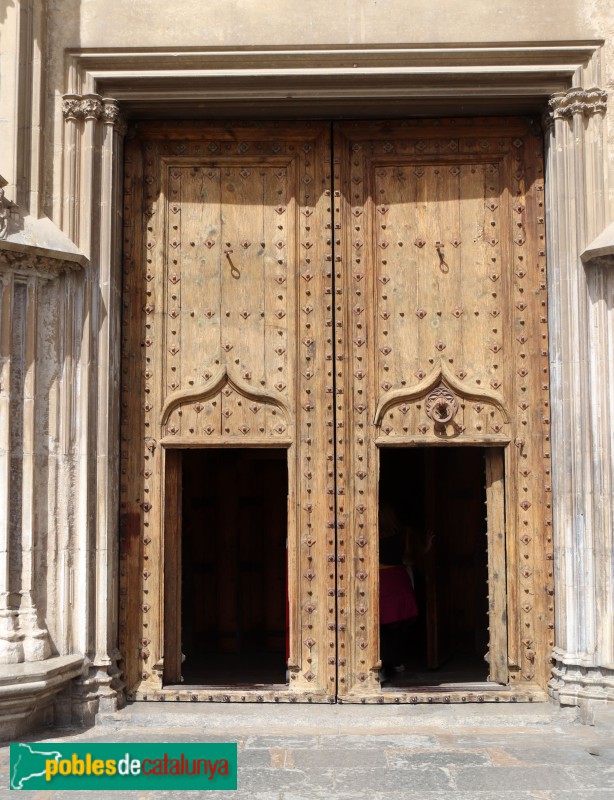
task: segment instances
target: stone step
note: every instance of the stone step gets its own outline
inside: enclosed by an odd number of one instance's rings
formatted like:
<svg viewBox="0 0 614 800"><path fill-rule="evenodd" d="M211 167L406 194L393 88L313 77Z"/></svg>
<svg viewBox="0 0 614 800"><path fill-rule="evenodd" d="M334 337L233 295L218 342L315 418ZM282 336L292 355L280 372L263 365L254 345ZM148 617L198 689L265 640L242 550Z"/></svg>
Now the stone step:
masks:
<svg viewBox="0 0 614 800"><path fill-rule="evenodd" d="M374 735L381 733L404 733L432 728L447 729L529 728L554 730L564 728L577 721L577 708L562 709L549 703L429 706L425 705L386 706L285 704L209 704L134 702L118 712L98 714L97 725L107 728L129 729L200 727L204 730L228 731L275 730L280 733L342 733L353 734L362 732Z"/></svg>

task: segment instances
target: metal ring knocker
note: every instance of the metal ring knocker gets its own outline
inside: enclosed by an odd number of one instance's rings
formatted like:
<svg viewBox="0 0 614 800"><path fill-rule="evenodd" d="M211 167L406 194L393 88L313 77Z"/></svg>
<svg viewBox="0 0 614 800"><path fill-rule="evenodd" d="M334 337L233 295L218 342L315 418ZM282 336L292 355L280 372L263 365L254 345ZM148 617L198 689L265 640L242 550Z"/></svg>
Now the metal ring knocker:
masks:
<svg viewBox="0 0 614 800"><path fill-rule="evenodd" d="M456 414L459 406L457 398L451 391L444 387L438 387L431 392L427 397L425 403L425 409L428 417L433 420L436 426L443 426L452 421Z"/></svg>
<svg viewBox="0 0 614 800"><path fill-rule="evenodd" d="M232 260L231 256L234 251L231 247L231 243L226 241L226 249L224 249L224 253L229 263L231 271L231 275L234 279L238 279L241 277L241 273L239 269L235 265Z"/></svg>
<svg viewBox="0 0 614 800"><path fill-rule="evenodd" d="M446 273L449 272L449 266L445 260L444 247L443 242L437 241L435 245L440 261L439 265L442 272Z"/></svg>

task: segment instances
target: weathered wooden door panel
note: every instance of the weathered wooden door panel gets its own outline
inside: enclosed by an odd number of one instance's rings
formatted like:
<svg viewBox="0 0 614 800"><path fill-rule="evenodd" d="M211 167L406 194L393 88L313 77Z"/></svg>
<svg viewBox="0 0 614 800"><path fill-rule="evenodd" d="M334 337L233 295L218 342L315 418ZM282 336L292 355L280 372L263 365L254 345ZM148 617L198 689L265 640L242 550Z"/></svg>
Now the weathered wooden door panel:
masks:
<svg viewBox="0 0 614 800"><path fill-rule="evenodd" d="M548 381L543 189L540 140L521 119L334 124L332 154L328 124L144 124L127 140L122 395L121 649L130 697L166 697L163 682L175 682L181 670L179 639L165 628L180 617L171 593L182 567L173 543L180 534L177 470L182 448L261 447L288 449L289 686L255 690L172 690L181 699L296 699L369 701L383 698L379 680L378 521L379 452L382 447L474 445L485 449L489 575L491 679L510 686L507 694L520 698L546 683L552 634L552 553L548 427ZM408 701L408 693L383 691L388 700Z"/></svg>
<svg viewBox="0 0 614 800"><path fill-rule="evenodd" d="M503 521L503 464L491 461L487 491L489 533L499 537L490 545L489 581L492 621L499 620L490 645L495 647L495 679L508 684L517 697L527 686L545 686L552 635L552 552L548 431L548 379L543 184L540 138L530 131L525 120L501 120L453 120L339 124L334 129L336 224L339 234L336 307L342 316L336 338L344 360L337 366L340 418L344 433L338 442L339 526L339 558L344 561L344 596L339 608L340 692L346 699L370 698L379 692L377 516L379 448L393 446L496 446L504 449L507 515ZM507 575L507 605L501 589L501 574Z"/></svg>
<svg viewBox="0 0 614 800"><path fill-rule="evenodd" d="M151 123L142 125L126 146L126 244L124 294L122 472L122 559L121 634L126 680L131 696L142 697L161 691L164 678L177 683L180 660L178 633L165 636L172 653L164 654L165 626L179 624L180 572L178 557L164 550L180 547L180 525L174 524L174 535L164 537L165 496L168 517L180 492L175 467L181 447L286 447L288 454L289 693L324 699L334 694L336 677L328 662L334 643L334 541L333 401L332 384L332 262L330 195L330 134L328 125L169 125ZM262 690L247 694L250 700L263 695Z"/></svg>

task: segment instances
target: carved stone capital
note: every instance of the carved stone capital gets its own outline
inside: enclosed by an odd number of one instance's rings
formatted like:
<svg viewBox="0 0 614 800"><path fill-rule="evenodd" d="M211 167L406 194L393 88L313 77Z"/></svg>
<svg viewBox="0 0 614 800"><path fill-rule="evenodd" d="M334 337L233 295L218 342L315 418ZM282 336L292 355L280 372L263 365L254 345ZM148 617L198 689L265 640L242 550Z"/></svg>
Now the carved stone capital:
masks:
<svg viewBox="0 0 614 800"><path fill-rule="evenodd" d="M120 108L118 102L114 99L105 97L101 99L103 104L102 113L102 119L105 124L114 125L118 124L120 121Z"/></svg>
<svg viewBox="0 0 614 800"><path fill-rule="evenodd" d="M92 120L97 121L102 117L103 111L103 105L102 98L96 94L85 94L81 101L81 105L83 116L86 120Z"/></svg>
<svg viewBox="0 0 614 800"><path fill-rule="evenodd" d="M554 120L564 118L570 118L575 115L591 116L596 113L605 114L607 106L607 92L597 87L585 89L575 87L563 92L557 92L550 99L548 104L551 116Z"/></svg>
<svg viewBox="0 0 614 800"><path fill-rule="evenodd" d="M112 98L105 97L93 93L84 95L70 94L64 95L62 108L64 117L68 121L92 120L96 121L100 120L105 124L115 127L121 135L125 130L125 124L123 120L118 102Z"/></svg>
<svg viewBox="0 0 614 800"><path fill-rule="evenodd" d="M541 116L541 123L542 129L546 135L553 130L554 126L554 122L553 113L549 106L543 112Z"/></svg>
<svg viewBox="0 0 614 800"><path fill-rule="evenodd" d="M83 114L81 104L82 99L80 95L72 94L63 95L62 106L63 115L67 121L77 121L83 118Z"/></svg>
<svg viewBox="0 0 614 800"><path fill-rule="evenodd" d="M103 107L102 114L102 122L115 128L120 136L125 135L127 128L125 121L124 121L118 101L112 98L104 97L106 98L102 98Z"/></svg>

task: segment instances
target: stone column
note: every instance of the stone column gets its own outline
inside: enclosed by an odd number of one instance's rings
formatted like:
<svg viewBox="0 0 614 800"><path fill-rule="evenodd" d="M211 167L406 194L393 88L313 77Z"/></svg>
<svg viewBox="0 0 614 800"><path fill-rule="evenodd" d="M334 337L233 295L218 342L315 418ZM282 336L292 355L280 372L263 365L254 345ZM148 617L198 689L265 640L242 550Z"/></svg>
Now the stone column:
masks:
<svg viewBox="0 0 614 800"><path fill-rule="evenodd" d="M579 255L591 240L601 232L606 222L606 163L604 153L604 120L607 94L598 88L586 89L574 88L551 97L547 134L548 246L552 427L552 455L556 593L556 643L550 693L563 704L578 704L614 698L614 666L612 648L612 519L611 490L612 484L611 417L608 406L612 392L611 354L607 350L608 335L607 298L612 296L612 273L596 275L584 266Z"/></svg>
<svg viewBox="0 0 614 800"><path fill-rule="evenodd" d="M0 664L11 664L24 661L23 634L17 631L17 614L11 594L10 588L11 471L11 430L10 426L11 394L10 390L11 378L11 366L13 282L11 273L1 273L0 278Z"/></svg>
<svg viewBox="0 0 614 800"><path fill-rule="evenodd" d="M67 157L65 168L68 192L65 208L65 231L73 233L80 248L88 255L90 262L84 289L83 326L80 350L80 384L78 388L79 489L76 510L79 521L75 545L79 555L76 571L82 594L77 615L78 640L89 661L89 670L72 688L73 714L87 721L101 708L110 709L123 702L122 683L117 665L120 655L117 648L117 531L119 475L118 402L120 327L121 218L115 211L121 208L121 145L125 131L117 101L94 94L64 95L63 107L67 128ZM70 196L80 198L74 208Z"/></svg>
<svg viewBox="0 0 614 800"><path fill-rule="evenodd" d="M39 418L45 414L36 390L40 365L39 346L39 321L47 309L40 305L41 286L64 272L79 268L78 262L51 256L46 249L43 254L36 249L10 240L0 251L0 490L2 501L0 505L0 663L12 664L47 660L51 655L52 648L46 624L41 618L38 609L47 588L36 572L40 560L36 555L46 538L47 531L39 529L38 514L36 459L41 446L39 426Z"/></svg>
<svg viewBox="0 0 614 800"><path fill-rule="evenodd" d="M38 277L33 275L15 287L15 303L18 313L13 325L22 329L20 353L16 347L12 355L18 359L21 378L19 409L13 410L21 415L21 435L17 445L19 452L13 456L21 460L21 583L19 605L19 626L24 635L24 657L26 661L37 661L46 659L51 653L48 631L39 622L35 596L36 591L35 552L38 543L34 512L35 459L36 391L37 355Z"/></svg>
<svg viewBox="0 0 614 800"><path fill-rule="evenodd" d="M80 95L68 94L63 96L63 104L62 108L65 121L64 163L63 182L62 229L71 240L75 242L77 235L77 197L78 153L78 138L80 123L84 116Z"/></svg>
<svg viewBox="0 0 614 800"><path fill-rule="evenodd" d="M96 636L94 665L99 673L99 708L114 708L119 695L123 702L123 684L117 664L120 658L118 647L118 607L119 575L117 523L119 506L119 382L121 310L121 255L122 219L120 213L108 214L107 209L121 209L123 180L122 148L126 127L122 120L118 103L111 98L103 98L101 157L101 210L98 247L99 278L98 363L96 480L97 485L96 595L98 603L96 613Z"/></svg>

